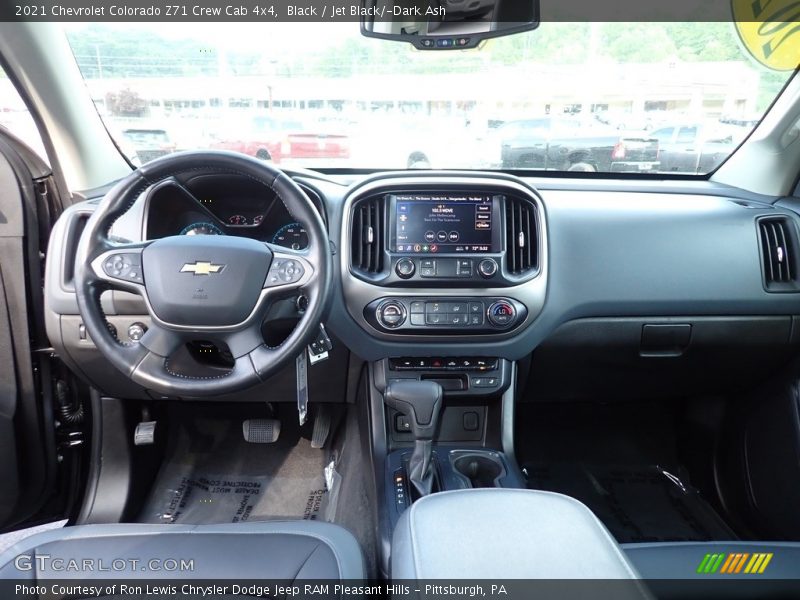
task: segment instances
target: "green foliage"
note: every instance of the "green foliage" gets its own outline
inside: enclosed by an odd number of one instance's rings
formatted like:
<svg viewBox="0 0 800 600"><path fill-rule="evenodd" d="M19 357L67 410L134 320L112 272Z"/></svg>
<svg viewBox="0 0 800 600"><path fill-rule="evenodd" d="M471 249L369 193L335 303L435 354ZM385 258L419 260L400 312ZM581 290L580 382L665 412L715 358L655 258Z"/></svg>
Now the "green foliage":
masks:
<svg viewBox="0 0 800 600"><path fill-rule="evenodd" d="M105 103L112 115L118 116L139 117L144 116L147 106L147 102L139 96L137 92L129 89L125 89L115 93L110 92L106 94Z"/></svg>
<svg viewBox="0 0 800 600"><path fill-rule="evenodd" d="M213 44L195 39L166 39L155 32L139 29L117 29L95 23L80 31L68 30L68 39L84 78L115 77L125 78L146 77L170 77L217 74L217 50Z"/></svg>

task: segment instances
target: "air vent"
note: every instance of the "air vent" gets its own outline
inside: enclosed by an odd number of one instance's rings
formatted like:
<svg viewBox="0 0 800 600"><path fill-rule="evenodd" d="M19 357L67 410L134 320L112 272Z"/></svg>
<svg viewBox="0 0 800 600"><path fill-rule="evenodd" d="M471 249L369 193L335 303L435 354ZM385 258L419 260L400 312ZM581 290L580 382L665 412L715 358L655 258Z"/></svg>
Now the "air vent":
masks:
<svg viewBox="0 0 800 600"><path fill-rule="evenodd" d="M509 274L522 275L536 269L538 265L537 254L538 245L536 221L536 208L531 202L513 197L507 197L505 201L506 243L506 269Z"/></svg>
<svg viewBox="0 0 800 600"><path fill-rule="evenodd" d="M765 287L770 291L793 291L797 289L797 239L796 230L790 219L783 217L762 219L758 221L763 265Z"/></svg>
<svg viewBox="0 0 800 600"><path fill-rule="evenodd" d="M353 268L364 273L375 274L380 273L384 270L385 222L385 200L383 196L367 198L356 205L353 212L351 236L352 236L351 260Z"/></svg>

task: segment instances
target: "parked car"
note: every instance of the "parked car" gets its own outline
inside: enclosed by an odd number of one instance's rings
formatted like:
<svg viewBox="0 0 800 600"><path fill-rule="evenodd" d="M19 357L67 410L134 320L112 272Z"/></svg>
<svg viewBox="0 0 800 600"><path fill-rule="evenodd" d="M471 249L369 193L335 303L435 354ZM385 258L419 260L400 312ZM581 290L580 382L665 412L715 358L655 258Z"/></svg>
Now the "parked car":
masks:
<svg viewBox="0 0 800 600"><path fill-rule="evenodd" d="M516 168L597 172L651 172L659 169L658 140L644 134L623 134L610 128L592 125L576 119L547 116L540 118L508 122L499 129L502 168Z"/></svg>
<svg viewBox="0 0 800 600"><path fill-rule="evenodd" d="M155 128L126 128L121 131L123 143L123 150L134 164L143 164L176 151L176 146L165 129Z"/></svg>
<svg viewBox="0 0 800 600"><path fill-rule="evenodd" d="M662 172L706 173L715 169L733 150L749 130L738 126L713 123L689 122L687 123L677 123L652 131L651 135L658 139L660 168Z"/></svg>
<svg viewBox="0 0 800 600"><path fill-rule="evenodd" d="M414 115L398 115L398 119L388 119L382 115L373 115L358 122L352 142L352 162L361 166L366 164L369 168L414 169L441 169L450 168L471 169L494 168L499 167L499 144L491 141L493 130L481 120L461 118L438 118Z"/></svg>
<svg viewBox="0 0 800 600"><path fill-rule="evenodd" d="M350 145L348 135L336 131L328 125L320 123L307 123L300 119L280 119L269 116L256 116L246 123L225 131L211 147L218 149L224 149L243 153L261 159L280 163L289 160L293 161L315 159L346 159L350 157Z"/></svg>

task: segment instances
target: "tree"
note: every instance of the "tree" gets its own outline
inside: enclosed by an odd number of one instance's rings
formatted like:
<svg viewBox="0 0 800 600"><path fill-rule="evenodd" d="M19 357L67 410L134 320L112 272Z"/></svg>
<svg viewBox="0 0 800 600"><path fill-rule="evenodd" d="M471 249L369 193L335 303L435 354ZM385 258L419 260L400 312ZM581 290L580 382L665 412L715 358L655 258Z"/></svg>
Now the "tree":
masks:
<svg viewBox="0 0 800 600"><path fill-rule="evenodd" d="M143 117L147 108L147 102L139 96L139 93L127 88L115 93L111 92L106 94L105 101L105 105L113 116L137 117Z"/></svg>

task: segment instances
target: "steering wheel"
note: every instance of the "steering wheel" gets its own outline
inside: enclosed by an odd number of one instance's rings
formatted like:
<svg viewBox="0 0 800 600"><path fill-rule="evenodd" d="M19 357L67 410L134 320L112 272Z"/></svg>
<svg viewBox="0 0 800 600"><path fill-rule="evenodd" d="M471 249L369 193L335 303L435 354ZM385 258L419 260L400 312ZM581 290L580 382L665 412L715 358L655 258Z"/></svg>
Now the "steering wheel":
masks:
<svg viewBox="0 0 800 600"><path fill-rule="evenodd" d="M121 372L137 384L166 396L207 397L239 391L263 381L301 353L317 332L331 287L332 267L331 251L325 227L314 204L289 176L264 162L232 152L202 151L169 155L143 165L111 188L89 219L79 242L76 260L75 287L81 317L98 350ZM274 192L294 220L304 224L309 240L308 249L296 251L251 239L231 236L175 236L139 243L117 244L108 237L111 226L149 186L168 180L191 172L208 172L241 176L257 182ZM102 292L115 289L134 292L143 298L152 321L150 326L139 342L120 342L109 330L100 302ZM170 355L193 339L226 344L235 360L231 369L205 377L181 374L170 368ZM307 296L309 305L292 333L277 347L267 346L260 330L268 309L276 299L299 294Z"/></svg>

